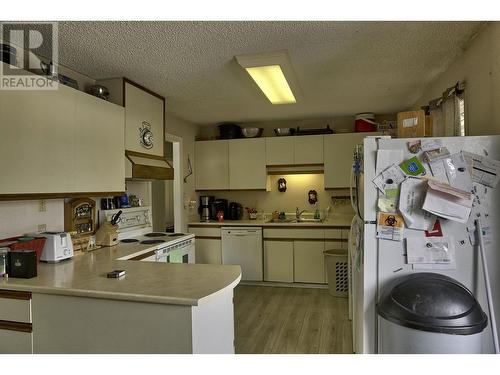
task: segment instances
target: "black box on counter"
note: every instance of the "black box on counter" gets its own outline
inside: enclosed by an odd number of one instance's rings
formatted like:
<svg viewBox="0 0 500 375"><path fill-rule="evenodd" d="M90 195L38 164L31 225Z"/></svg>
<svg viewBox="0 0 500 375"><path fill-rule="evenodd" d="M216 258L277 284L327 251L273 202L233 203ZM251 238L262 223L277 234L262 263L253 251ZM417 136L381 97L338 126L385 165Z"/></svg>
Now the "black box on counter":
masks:
<svg viewBox="0 0 500 375"><path fill-rule="evenodd" d="M9 277L16 278L32 278L37 276L37 259L35 250L22 250L20 251L13 251L9 252L9 268L8 273Z"/></svg>

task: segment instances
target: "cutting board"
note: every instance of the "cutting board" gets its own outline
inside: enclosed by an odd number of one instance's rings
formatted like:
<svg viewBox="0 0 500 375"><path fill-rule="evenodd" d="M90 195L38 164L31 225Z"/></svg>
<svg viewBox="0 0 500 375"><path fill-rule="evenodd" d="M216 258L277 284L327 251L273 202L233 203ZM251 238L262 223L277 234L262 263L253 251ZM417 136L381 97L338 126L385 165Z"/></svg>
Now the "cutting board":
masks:
<svg viewBox="0 0 500 375"><path fill-rule="evenodd" d="M397 115L397 134L398 138L406 138L425 137L425 113L422 109L417 111L413 111L399 112Z"/></svg>

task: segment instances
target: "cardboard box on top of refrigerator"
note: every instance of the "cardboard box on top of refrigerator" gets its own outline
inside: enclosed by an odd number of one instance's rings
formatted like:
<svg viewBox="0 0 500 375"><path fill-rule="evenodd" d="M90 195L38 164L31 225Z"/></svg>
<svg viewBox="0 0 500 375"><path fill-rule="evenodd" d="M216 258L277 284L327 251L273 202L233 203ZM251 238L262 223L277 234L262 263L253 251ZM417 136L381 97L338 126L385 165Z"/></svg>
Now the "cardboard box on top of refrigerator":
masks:
<svg viewBox="0 0 500 375"><path fill-rule="evenodd" d="M426 118L425 113L422 109L417 111L413 111L399 112L397 115L397 134L398 138L409 138L422 137L426 136Z"/></svg>

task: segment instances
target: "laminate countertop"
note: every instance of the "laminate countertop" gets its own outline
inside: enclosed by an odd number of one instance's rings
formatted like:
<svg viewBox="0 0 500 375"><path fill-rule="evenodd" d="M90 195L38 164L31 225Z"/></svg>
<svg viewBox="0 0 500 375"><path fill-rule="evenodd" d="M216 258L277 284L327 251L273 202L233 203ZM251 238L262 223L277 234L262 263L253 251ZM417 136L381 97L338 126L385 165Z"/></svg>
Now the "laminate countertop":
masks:
<svg viewBox="0 0 500 375"><path fill-rule="evenodd" d="M87 253L76 254L72 259L53 264L38 263L38 276L30 279L12 278L0 278L0 289L7 290L27 291L37 293L64 295L95 298L110 299L179 305L189 305L196 306L225 288L234 288L241 279L241 267L236 265L188 264L177 264L161 263L126 260L115 260L146 249L148 245L132 244L119 244L112 247L106 247ZM107 278L107 273L117 269L126 269L126 275L117 279Z"/></svg>
<svg viewBox="0 0 500 375"><path fill-rule="evenodd" d="M251 220L247 219L239 220L225 220L221 222L217 221L204 222L200 221L189 222L188 226L194 227L201 226L213 227L232 226L243 226L278 227L286 226L287 227L311 227L315 228L334 227L338 227L349 228L354 215L339 215L331 215L329 218L322 222L289 222L285 221L281 222L270 222L270 219L262 220Z"/></svg>

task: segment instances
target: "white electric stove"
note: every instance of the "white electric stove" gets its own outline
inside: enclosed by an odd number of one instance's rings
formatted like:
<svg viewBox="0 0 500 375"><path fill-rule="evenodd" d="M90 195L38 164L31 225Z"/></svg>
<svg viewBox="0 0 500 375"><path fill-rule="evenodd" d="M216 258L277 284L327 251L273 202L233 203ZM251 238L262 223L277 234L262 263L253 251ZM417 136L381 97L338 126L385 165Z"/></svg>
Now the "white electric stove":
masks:
<svg viewBox="0 0 500 375"><path fill-rule="evenodd" d="M144 245L145 247L130 255L125 257L119 258L119 260L135 260L174 263L195 263L195 239L194 234L157 232L153 232L151 206L126 208L110 210L100 210L100 223L111 220L121 209L122 213L117 223L118 227L118 239L121 246L132 245Z"/></svg>

